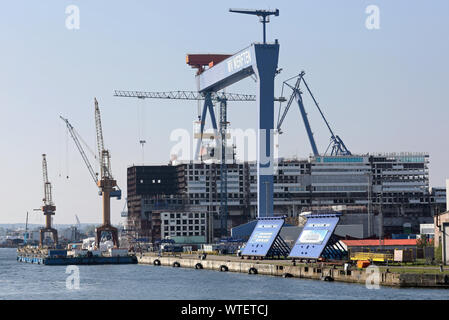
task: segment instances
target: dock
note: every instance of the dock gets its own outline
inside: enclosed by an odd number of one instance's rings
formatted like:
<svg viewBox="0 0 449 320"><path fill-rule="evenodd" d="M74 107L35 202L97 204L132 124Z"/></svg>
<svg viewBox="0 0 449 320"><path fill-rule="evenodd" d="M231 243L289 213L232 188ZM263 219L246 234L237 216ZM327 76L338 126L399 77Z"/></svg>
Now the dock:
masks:
<svg viewBox="0 0 449 320"><path fill-rule="evenodd" d="M116 264L137 264L137 260L136 256L131 254L121 255L107 255L106 253L93 255L94 254L86 255L67 255L67 250L51 250L33 249L35 250L20 248L17 251L17 261L27 263L45 265L93 265Z"/></svg>
<svg viewBox="0 0 449 320"><path fill-rule="evenodd" d="M249 260L234 256L229 256L209 255L204 260L193 254L188 255L168 256L159 256L154 253L146 253L137 256L138 263L156 266L191 268L198 270L212 270L220 272L234 272L291 278L295 278L352 283L365 284L374 276L366 271L368 269L359 269L353 268L349 270L344 270L342 266L330 265L318 263L296 263L291 260ZM449 275L446 273L412 273L396 272L388 270L394 268L379 268L379 285L395 287L449 288Z"/></svg>

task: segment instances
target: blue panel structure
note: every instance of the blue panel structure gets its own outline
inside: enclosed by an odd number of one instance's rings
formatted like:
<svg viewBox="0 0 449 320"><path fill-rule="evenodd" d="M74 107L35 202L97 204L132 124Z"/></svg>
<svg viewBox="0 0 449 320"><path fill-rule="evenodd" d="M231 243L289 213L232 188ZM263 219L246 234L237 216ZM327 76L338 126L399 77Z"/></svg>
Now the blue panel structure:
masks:
<svg viewBox="0 0 449 320"><path fill-rule="evenodd" d="M346 255L346 250L340 246L338 242L333 235L335 229L339 221L340 213L320 213L307 216L307 221L305 226L294 246L290 253L289 257L293 258L316 259L322 257L330 259L341 259Z"/></svg>
<svg viewBox="0 0 449 320"><path fill-rule="evenodd" d="M266 218L259 218L250 238L246 244L244 249L241 255L262 257L271 256L287 256L289 251L288 247L279 235L281 229L284 224L284 217L268 217Z"/></svg>

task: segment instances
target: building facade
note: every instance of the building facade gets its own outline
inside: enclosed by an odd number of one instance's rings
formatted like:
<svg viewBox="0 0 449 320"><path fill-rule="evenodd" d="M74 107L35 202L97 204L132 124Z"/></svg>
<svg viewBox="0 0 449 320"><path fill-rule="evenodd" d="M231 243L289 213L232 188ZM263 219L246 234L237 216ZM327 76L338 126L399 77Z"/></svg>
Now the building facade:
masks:
<svg viewBox="0 0 449 320"><path fill-rule="evenodd" d="M420 153L344 155L342 156L313 156L307 159L279 159L275 170L274 183L274 215L285 215L289 217L296 217L302 212L314 207L343 205L361 208L358 213L351 215L357 223L366 223L367 235L402 233L405 224L411 224L412 231L419 232L420 223L432 223L434 213L444 211L446 201L444 188L429 188L428 154ZM128 167L128 191L129 225L139 230L139 236L149 236L155 239L167 235L160 232L160 213L173 211L205 213L205 228L208 242L220 236L219 230L220 226L219 212L220 206L220 165L215 163L204 163L191 161L167 166ZM228 229L254 219L257 211L257 165L253 162L236 162L227 165L227 179Z"/></svg>

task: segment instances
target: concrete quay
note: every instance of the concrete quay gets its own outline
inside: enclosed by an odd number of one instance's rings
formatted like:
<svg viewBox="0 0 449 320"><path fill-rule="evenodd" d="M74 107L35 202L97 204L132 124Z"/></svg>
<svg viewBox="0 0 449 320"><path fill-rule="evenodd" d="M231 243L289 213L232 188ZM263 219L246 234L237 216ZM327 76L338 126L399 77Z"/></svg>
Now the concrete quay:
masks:
<svg viewBox="0 0 449 320"><path fill-rule="evenodd" d="M291 260L248 260L233 256L224 256L208 255L206 259L202 260L196 255L161 256L151 253L142 254L137 256L139 264L147 264L157 266L163 266L213 270L224 272L237 272L244 273L297 278L365 284L376 277L376 275L369 273L370 269L353 269L346 271L340 266L320 265L319 263L311 264L298 264L294 265ZM423 274L388 272L379 272L378 278L379 280L379 285L399 287L449 288L449 276L444 274Z"/></svg>

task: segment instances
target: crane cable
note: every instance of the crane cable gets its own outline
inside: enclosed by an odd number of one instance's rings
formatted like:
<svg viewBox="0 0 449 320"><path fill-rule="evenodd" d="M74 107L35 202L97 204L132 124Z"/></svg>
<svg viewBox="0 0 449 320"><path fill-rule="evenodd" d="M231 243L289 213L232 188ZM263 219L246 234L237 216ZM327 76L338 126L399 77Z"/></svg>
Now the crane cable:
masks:
<svg viewBox="0 0 449 320"><path fill-rule="evenodd" d="M76 136L77 138L89 152L93 157L95 159L94 163L97 170L95 171L98 171L98 159L97 155L93 150L88 144L76 130L77 129L73 128L73 132ZM66 179L69 179L69 146L68 148L69 142L69 130L67 126L65 126L66 128L66 148L65 152L66 168Z"/></svg>

